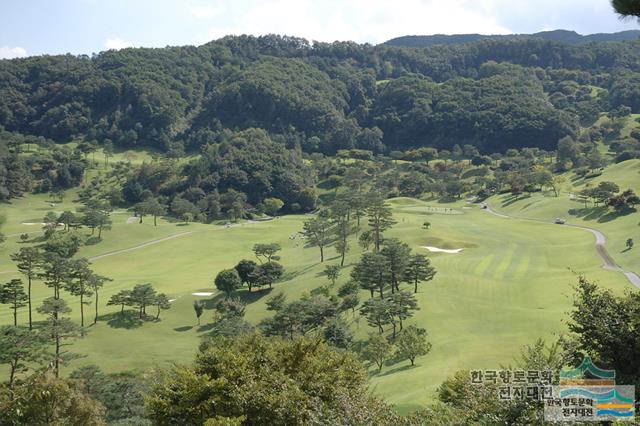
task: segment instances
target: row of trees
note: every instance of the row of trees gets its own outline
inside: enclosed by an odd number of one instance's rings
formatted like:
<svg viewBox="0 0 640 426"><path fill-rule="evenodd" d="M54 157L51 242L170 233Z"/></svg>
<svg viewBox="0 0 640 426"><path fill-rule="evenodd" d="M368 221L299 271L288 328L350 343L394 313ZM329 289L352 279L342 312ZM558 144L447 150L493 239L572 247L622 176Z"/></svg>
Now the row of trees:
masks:
<svg viewBox="0 0 640 426"><path fill-rule="evenodd" d="M91 235L94 236L97 229L97 238L102 238L102 231L111 229L112 223L110 216L112 208L108 203L95 200L87 200L86 204L80 210L80 214L70 211L65 211L58 216L52 212L48 212L43 219L44 227L44 237L47 239L51 237L61 224L64 231L79 230L83 225L91 230Z"/></svg>
<svg viewBox="0 0 640 426"><path fill-rule="evenodd" d="M161 310L166 310L171 308L171 300L163 293L159 293L153 288L152 284L147 283L135 285L131 290L128 289L122 290L112 296L107 303L108 306L121 306L120 316L125 316L125 307L128 306L134 307L138 310L139 318L142 319L147 315L147 308L154 306L157 310L155 320L159 319Z"/></svg>
<svg viewBox="0 0 640 426"><path fill-rule="evenodd" d="M594 187L588 185L578 193L578 198L584 203L585 207L590 200L594 206L603 205L611 207L620 212L630 211L634 211L636 205L640 204L640 199L633 190L629 189L621 192L619 187L616 183L608 181L601 181Z"/></svg>
<svg viewBox="0 0 640 426"><path fill-rule="evenodd" d="M5 285L5 293L10 294L8 298L14 310L14 319L18 308L23 307L25 302L28 307L28 320L29 328L33 329L32 308L32 285L34 280L39 279L48 287L52 289L54 299L60 299L61 291L65 289L69 294L79 298L81 317L81 326L84 326L84 308L87 298L94 296L95 307L94 324L98 321L99 291L110 279L95 273L90 268L91 264L86 258L70 259L55 252L43 251L35 247L24 247L11 256L17 267L27 280L26 292L22 280L16 279Z"/></svg>
<svg viewBox="0 0 640 426"><path fill-rule="evenodd" d="M272 289L272 284L281 278L284 273L284 269L282 265L276 261L281 259L277 254L281 249L280 245L276 243L258 243L253 246L253 252L259 263L246 259L241 260L234 268L221 270L217 275L214 281L216 288L225 293L228 299L234 291L246 284L250 293L254 287L262 288L264 285Z"/></svg>

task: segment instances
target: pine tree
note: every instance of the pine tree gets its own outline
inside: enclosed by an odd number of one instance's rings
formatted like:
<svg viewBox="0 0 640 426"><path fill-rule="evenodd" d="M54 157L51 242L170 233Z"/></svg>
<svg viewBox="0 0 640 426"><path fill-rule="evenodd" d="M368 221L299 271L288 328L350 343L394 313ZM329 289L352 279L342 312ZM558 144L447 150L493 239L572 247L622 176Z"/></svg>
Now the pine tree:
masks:
<svg viewBox="0 0 640 426"><path fill-rule="evenodd" d="M41 259L41 253L37 248L29 247L22 248L16 253L11 255L12 261L16 262L16 267L27 279L27 294L28 302L29 324L29 329L32 330L32 304L31 291L33 279L37 277Z"/></svg>
<svg viewBox="0 0 640 426"><path fill-rule="evenodd" d="M390 207L386 206L383 198L376 196L371 201L371 203L366 210L367 216L369 217L368 224L371 229L374 243L375 252L379 252L382 241L382 236L383 232L391 228L394 224L398 223L392 218L392 212Z"/></svg>
<svg viewBox="0 0 640 426"><path fill-rule="evenodd" d="M22 280L18 279L12 279L11 281L3 285L0 289L0 303L5 304L9 304L11 309L13 310L14 326L17 326L17 311L18 309L27 305L28 297L24 290L24 286Z"/></svg>
<svg viewBox="0 0 640 426"><path fill-rule="evenodd" d="M429 281L433 279L436 273L435 268L431 266L430 261L426 256L419 254L413 254L410 258L407 266L405 270L403 280L408 283L414 284L414 293L417 293L419 282Z"/></svg>

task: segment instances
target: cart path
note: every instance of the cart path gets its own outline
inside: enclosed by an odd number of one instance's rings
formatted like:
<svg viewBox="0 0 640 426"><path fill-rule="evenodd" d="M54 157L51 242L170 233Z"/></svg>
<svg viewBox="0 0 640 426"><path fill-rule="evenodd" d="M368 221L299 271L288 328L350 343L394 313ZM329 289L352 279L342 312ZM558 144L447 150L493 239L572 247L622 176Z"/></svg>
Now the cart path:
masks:
<svg viewBox="0 0 640 426"><path fill-rule="evenodd" d="M260 221L248 220L240 223L229 224L224 226L216 226L215 228L195 231L188 231L171 235L150 241L128 248L115 250L99 255L90 258L87 260L94 261L107 257L137 250L169 240L180 237L193 234L197 232L204 232L217 231L257 223Z"/></svg>
<svg viewBox="0 0 640 426"><path fill-rule="evenodd" d="M485 203L486 208L484 210L488 213L503 218L507 218L552 224L555 226L566 226L585 230L593 234L596 238L595 247L598 254L604 262L603 268L606 269L622 273L628 280L631 284L640 289L640 277L634 272L626 271L618 265L605 248L606 240L605 235L600 231L590 227L566 224L560 225L542 220L516 216L508 215L494 211L489 205Z"/></svg>
<svg viewBox="0 0 640 426"><path fill-rule="evenodd" d="M169 240L187 235L193 234L194 230L171 235L144 243L139 245L124 249L120 249L112 251L99 255L89 258L89 261L93 261L101 259L107 257L129 252L137 250L153 245Z"/></svg>

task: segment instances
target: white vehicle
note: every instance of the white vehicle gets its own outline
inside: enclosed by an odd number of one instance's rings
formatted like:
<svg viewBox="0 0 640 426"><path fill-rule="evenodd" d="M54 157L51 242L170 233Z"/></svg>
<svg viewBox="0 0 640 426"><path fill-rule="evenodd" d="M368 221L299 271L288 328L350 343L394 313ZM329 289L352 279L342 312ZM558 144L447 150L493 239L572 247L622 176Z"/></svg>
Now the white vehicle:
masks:
<svg viewBox="0 0 640 426"><path fill-rule="evenodd" d="M560 218L556 218L554 222L556 224L564 224L566 223L565 219Z"/></svg>

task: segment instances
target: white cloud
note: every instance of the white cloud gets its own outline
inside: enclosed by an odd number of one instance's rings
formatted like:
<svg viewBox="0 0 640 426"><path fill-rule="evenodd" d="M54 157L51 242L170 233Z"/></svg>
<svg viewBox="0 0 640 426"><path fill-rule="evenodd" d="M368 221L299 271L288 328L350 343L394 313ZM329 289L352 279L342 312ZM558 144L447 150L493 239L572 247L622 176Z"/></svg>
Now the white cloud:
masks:
<svg viewBox="0 0 640 426"><path fill-rule="evenodd" d="M18 47L0 46L0 59L10 59L23 57L27 56L27 52L23 47Z"/></svg>
<svg viewBox="0 0 640 426"><path fill-rule="evenodd" d="M221 14L225 9L221 7L215 7L201 6L199 7L195 7L191 9L191 13L195 18L202 19L210 19L215 17Z"/></svg>
<svg viewBox="0 0 640 426"><path fill-rule="evenodd" d="M582 34L619 31L626 29L637 29L636 22L622 23L613 12L609 0L408 0L348 0L259 0L239 2L235 0L216 0L215 6L225 7L223 16L212 17L208 30L202 29L197 44L231 34L236 35L243 34L262 35L271 33L298 36L317 41L352 40L358 42L379 43L402 35L463 34L474 33L487 34L529 33L550 29L563 29L574 30Z"/></svg>
<svg viewBox="0 0 640 426"><path fill-rule="evenodd" d="M118 37L114 37L116 38L109 38L105 41L104 45L105 49L110 50L115 49L113 50L118 50L131 47L135 47L134 46L131 42L127 41L124 40Z"/></svg>
<svg viewBox="0 0 640 426"><path fill-rule="evenodd" d="M461 0L405 0L390 4L388 0L351 0L347 2L340 0L327 0L320 2L312 0L263 0L252 8L234 16L225 16L225 20L218 26L210 28L208 35L209 40L229 34L245 34L262 35L272 33L300 36L308 39L322 41L349 40L378 43L397 36L410 34L461 33L505 34L510 33L510 29L500 23L491 13L495 13L496 3L490 0L479 1Z"/></svg>

